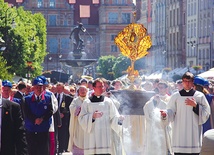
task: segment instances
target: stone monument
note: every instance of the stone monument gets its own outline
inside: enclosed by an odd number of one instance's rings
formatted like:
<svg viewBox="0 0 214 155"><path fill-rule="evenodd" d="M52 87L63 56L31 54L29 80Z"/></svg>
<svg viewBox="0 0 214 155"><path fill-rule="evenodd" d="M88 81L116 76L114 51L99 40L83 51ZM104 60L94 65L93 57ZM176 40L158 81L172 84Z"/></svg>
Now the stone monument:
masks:
<svg viewBox="0 0 214 155"><path fill-rule="evenodd" d="M72 40L74 39L74 43L73 41L72 42L74 46L74 47L73 51L69 53L69 55L67 59L61 59L60 62L64 63L69 66L71 66L72 74L72 80L75 82L80 79L82 74L83 74L83 70L85 66L93 65L97 60L95 59L86 59L86 58L84 50L85 47L83 39L81 37L80 33L82 33L86 32L86 28L84 27L82 23L78 23L78 27L77 25L71 32L69 38ZM73 35L73 39L72 37Z"/></svg>

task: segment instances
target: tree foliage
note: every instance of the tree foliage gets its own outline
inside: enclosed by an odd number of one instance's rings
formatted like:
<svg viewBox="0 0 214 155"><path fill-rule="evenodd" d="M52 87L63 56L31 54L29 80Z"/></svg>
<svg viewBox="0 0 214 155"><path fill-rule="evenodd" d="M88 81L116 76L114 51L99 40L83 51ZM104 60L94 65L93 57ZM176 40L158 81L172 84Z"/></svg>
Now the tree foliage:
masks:
<svg viewBox="0 0 214 155"><path fill-rule="evenodd" d="M114 78L117 78L121 76L126 73L126 71L129 65L130 67L131 63L131 62L129 58L122 55L119 55L116 60L116 62L113 68L114 74L115 72L114 76L115 74ZM143 58L140 59L135 62L135 64L134 69L139 71L145 69L145 65L144 60Z"/></svg>
<svg viewBox="0 0 214 155"><path fill-rule="evenodd" d="M131 63L130 59L122 55L119 55L116 59L114 66L113 65L114 78L117 78L121 76L126 73L126 71L128 67L128 65L129 67Z"/></svg>
<svg viewBox="0 0 214 155"><path fill-rule="evenodd" d="M7 63L5 59L1 56L0 57L0 68L1 74L0 75L0 79L5 80L12 80L13 75L8 73L8 69L11 67L6 66Z"/></svg>
<svg viewBox="0 0 214 155"><path fill-rule="evenodd" d="M126 74L127 67L131 65L131 62L129 58L122 55L119 55L117 58L111 55L107 56L101 56L98 61L97 74L100 76L111 80L119 77L125 74ZM135 70L141 71L139 70L145 69L144 61L143 57L135 62Z"/></svg>
<svg viewBox="0 0 214 155"><path fill-rule="evenodd" d="M103 56L99 58L98 63L97 70L98 74L99 74L103 77L110 80L113 80L114 75L113 74L115 73L111 72L114 70L112 70L113 66L115 63L116 58L114 56L110 55L108 56Z"/></svg>
<svg viewBox="0 0 214 155"><path fill-rule="evenodd" d="M0 0L0 6L3 10L0 10L3 20L0 21L1 32L0 35L5 42L6 50L1 54L5 60L6 58L7 66L12 66L8 68L9 73L15 73L20 76L25 77L26 72L31 72L32 76L40 75L43 69L41 65L44 60L46 53L46 21L42 14L40 13L33 14L29 11L24 11L23 7L15 8L10 8L4 3ZM16 25L15 29L11 27L12 20L15 20ZM32 62L32 66L29 67L27 62ZM5 21L7 21L6 23L5 25Z"/></svg>

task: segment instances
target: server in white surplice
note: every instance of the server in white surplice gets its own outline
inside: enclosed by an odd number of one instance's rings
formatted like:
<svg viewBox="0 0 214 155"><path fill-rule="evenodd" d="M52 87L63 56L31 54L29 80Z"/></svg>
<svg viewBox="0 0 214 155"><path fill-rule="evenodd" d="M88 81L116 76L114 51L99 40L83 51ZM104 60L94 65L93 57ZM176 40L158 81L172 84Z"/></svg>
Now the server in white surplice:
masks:
<svg viewBox="0 0 214 155"><path fill-rule="evenodd" d="M165 111L161 111L161 114L163 119L167 119L168 121L173 122L172 127L172 147L175 155L182 155L186 154L195 155L199 155L201 149L202 141L202 124L206 122L209 117L210 113L210 108L208 103L204 94L198 91L193 90L193 81L194 77L192 73L188 72L186 72L182 77L183 89L178 92L174 93L171 97L169 102L167 105L167 110Z"/></svg>
<svg viewBox="0 0 214 155"><path fill-rule="evenodd" d="M108 155L112 154L112 150L111 143L112 143L111 136L111 128L119 134L122 128L120 124L123 117L119 115L119 114L113 102L109 98L102 95L102 94L104 90L104 85L102 80L100 79L96 79L93 84L94 91L94 95L92 96L88 99L83 102L81 109L81 111L78 118L80 124L85 132L84 139L84 154L86 155L90 154L90 155L94 154L98 155L102 154L103 155Z"/></svg>

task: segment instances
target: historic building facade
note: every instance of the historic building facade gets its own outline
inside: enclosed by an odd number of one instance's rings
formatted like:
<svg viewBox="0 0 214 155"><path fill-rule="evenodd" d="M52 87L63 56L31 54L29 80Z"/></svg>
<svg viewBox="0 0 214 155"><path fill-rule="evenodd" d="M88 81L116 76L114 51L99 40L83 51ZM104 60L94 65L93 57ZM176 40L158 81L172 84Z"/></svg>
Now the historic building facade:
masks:
<svg viewBox="0 0 214 155"><path fill-rule="evenodd" d="M99 10L99 24L100 44L100 55L112 55L116 56L120 53L119 50L115 44L114 41L115 36L125 27L132 22L134 22L133 12L135 11L135 7L132 2L132 0L114 0L110 1L101 1L100 7Z"/></svg>
<svg viewBox="0 0 214 155"><path fill-rule="evenodd" d="M81 22L86 30L86 32L80 34L82 39L84 40L85 50L84 49L85 58L90 59L97 59L103 55L116 55L120 54L118 47L114 43L114 38L118 32L122 30L125 26L133 21L133 16L132 14L135 9L135 5L134 5L132 0L111 0L107 1L101 0L37 0L33 1L27 0L5 0L8 2L13 4L17 6L23 6L26 10L30 10L34 13L42 13L47 21L47 55L44 62L44 70L60 70L61 72L62 67L59 59L72 58L71 53L74 48L73 40L69 38L71 31ZM66 69L66 66L63 66L63 69Z"/></svg>
<svg viewBox="0 0 214 155"><path fill-rule="evenodd" d="M66 58L73 49L73 41L69 39L69 35L72 29L77 26L78 22L82 22L87 31L81 35L85 43L85 52L88 58L98 58L103 55L116 55L120 54L119 50L114 43L114 36L128 24L134 21L132 12L136 10L137 14L136 18L137 22L142 24L147 28L148 32L152 39L152 46L148 54L145 58L146 62L146 68L152 72L158 70L168 67L172 69L182 67L191 67L197 65L201 65L205 71L206 70L213 67L214 63L213 45L214 15L214 3L209 0L135 0L136 5L133 4L133 0L48 0L37 0L33 1L27 0L5 0L17 6L24 6L26 10L30 10L33 12L41 12L47 20L47 52L49 53L46 58L44 66L45 70L55 68L59 69L59 59Z"/></svg>

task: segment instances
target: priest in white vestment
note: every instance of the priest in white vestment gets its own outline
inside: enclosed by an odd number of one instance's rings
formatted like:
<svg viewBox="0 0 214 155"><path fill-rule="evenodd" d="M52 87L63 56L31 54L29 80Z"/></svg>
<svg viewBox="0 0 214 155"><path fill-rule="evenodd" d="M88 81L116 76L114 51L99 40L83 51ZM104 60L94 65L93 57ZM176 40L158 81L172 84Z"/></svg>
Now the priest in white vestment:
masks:
<svg viewBox="0 0 214 155"><path fill-rule="evenodd" d="M183 89L178 92L174 93L171 97L169 102L167 105L167 110L165 111L161 111L162 119L166 120L170 122L173 122L172 127L172 145L173 151L175 155L190 154L199 155L201 149L202 143L202 124L206 122L209 117L210 113L210 107L203 93L193 90L193 79L194 77L192 73L188 72L182 76L182 80L184 89Z"/></svg>
<svg viewBox="0 0 214 155"><path fill-rule="evenodd" d="M72 102L69 107L70 111L70 116L69 133L69 138L68 151L72 152L73 154L74 155L84 155L84 131L80 125L78 120L78 116L81 110L81 107L83 102L87 97L88 90L85 86L81 85L79 87L77 91L78 97L74 98Z"/></svg>
<svg viewBox="0 0 214 155"><path fill-rule="evenodd" d="M85 132L84 133L84 154L87 155L100 154L104 155L108 155L112 154L112 150L111 143L112 145L111 133L111 129L112 129L117 133L119 134L122 130L121 124L120 123L123 118L120 116L113 102L109 98L102 95L102 94L104 90L104 85L102 80L100 79L96 79L93 84L94 91L94 95L92 96L88 99L83 102L81 109L81 111L78 118L80 124Z"/></svg>
<svg viewBox="0 0 214 155"><path fill-rule="evenodd" d="M168 150L171 150L171 148L168 148L168 144L170 144L171 139L169 136L169 131L166 131L168 126L167 122L161 120L160 110L166 109L166 102L162 101L158 95L157 95L153 97L145 104L144 108L144 112L146 119L146 133L144 137L145 138L144 142L145 144L144 155L158 155L156 154L163 155L168 155Z"/></svg>

